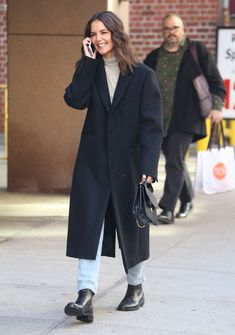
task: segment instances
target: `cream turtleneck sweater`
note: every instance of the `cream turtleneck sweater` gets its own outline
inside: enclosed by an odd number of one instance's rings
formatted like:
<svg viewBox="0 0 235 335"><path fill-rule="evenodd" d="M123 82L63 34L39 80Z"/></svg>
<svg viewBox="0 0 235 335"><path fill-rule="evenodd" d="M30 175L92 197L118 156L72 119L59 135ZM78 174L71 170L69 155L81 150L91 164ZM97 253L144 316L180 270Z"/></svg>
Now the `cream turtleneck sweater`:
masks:
<svg viewBox="0 0 235 335"><path fill-rule="evenodd" d="M116 58L112 58L108 59L103 58L104 62L105 72L106 72L106 76L109 92L111 103L112 103L113 98L118 80L120 72L120 70Z"/></svg>

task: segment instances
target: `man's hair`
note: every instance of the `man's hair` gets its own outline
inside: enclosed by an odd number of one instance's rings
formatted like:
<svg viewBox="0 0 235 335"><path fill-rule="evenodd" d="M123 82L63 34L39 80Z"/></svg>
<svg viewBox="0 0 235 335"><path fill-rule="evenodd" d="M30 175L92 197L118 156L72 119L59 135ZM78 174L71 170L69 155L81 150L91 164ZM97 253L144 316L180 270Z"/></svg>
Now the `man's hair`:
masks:
<svg viewBox="0 0 235 335"><path fill-rule="evenodd" d="M182 18L178 15L173 13L171 13L166 15L165 15L162 20L162 24L165 23L163 22L169 18L174 17L175 17L179 19L182 23L183 27L184 25Z"/></svg>

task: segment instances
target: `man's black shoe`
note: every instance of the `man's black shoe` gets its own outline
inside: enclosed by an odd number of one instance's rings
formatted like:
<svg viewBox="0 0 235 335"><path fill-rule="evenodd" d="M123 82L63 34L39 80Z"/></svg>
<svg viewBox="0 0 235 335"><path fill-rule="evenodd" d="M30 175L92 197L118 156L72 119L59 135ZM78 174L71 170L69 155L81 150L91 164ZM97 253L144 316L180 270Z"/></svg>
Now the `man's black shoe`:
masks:
<svg viewBox="0 0 235 335"><path fill-rule="evenodd" d="M64 309L65 314L69 316L76 316L77 320L78 320L89 323L89 322L93 322L93 310L92 299L94 295L94 293L89 289L83 289L78 292L78 297L76 301L75 302L71 302L66 305Z"/></svg>
<svg viewBox="0 0 235 335"><path fill-rule="evenodd" d="M184 203L181 203L180 209L179 210L177 214L176 213L176 218L186 218L191 210L192 210L193 206L192 202L188 202Z"/></svg>
<svg viewBox="0 0 235 335"><path fill-rule="evenodd" d="M144 305L145 300L144 299L144 294L142 288L142 284L136 285L138 286L128 285L128 287L125 296L119 305L117 309L117 310L122 311L132 311L137 310Z"/></svg>
<svg viewBox="0 0 235 335"><path fill-rule="evenodd" d="M166 210L162 210L162 211L158 216L159 223L160 222L164 224L170 224L174 223L174 216L172 211Z"/></svg>

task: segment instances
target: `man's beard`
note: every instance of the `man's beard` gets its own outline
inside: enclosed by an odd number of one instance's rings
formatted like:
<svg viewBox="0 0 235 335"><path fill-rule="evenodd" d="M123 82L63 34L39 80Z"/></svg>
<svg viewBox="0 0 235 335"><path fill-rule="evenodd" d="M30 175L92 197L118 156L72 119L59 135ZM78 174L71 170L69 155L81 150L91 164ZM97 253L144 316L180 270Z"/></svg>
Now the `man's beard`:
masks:
<svg viewBox="0 0 235 335"><path fill-rule="evenodd" d="M176 39L178 38L174 35L169 35L167 39L165 40L165 44L170 47L178 46L180 43L179 39ZM174 37L174 40L169 39L172 37Z"/></svg>

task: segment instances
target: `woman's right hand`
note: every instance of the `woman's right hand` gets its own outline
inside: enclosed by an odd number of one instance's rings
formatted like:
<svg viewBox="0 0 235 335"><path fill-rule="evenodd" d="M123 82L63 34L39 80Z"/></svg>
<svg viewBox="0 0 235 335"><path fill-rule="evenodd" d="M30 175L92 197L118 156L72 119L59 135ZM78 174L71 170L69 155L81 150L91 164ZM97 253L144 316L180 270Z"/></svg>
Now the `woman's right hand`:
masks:
<svg viewBox="0 0 235 335"><path fill-rule="evenodd" d="M83 40L82 44L83 42L83 47L85 56L95 59L96 57L96 49L93 53L93 51L91 47L91 38L89 37L87 37Z"/></svg>

